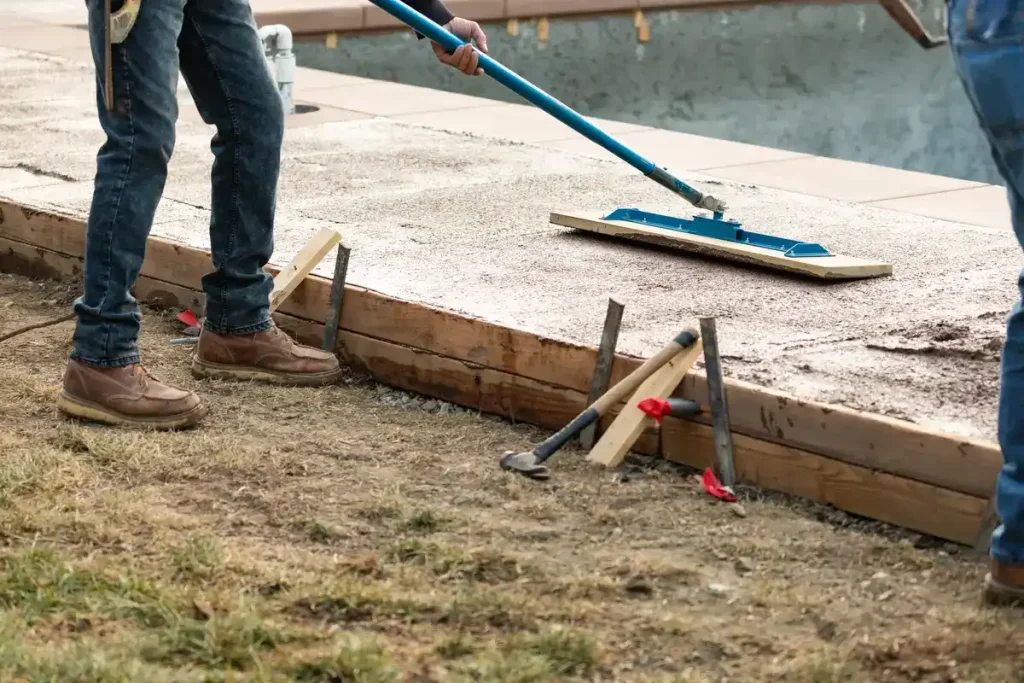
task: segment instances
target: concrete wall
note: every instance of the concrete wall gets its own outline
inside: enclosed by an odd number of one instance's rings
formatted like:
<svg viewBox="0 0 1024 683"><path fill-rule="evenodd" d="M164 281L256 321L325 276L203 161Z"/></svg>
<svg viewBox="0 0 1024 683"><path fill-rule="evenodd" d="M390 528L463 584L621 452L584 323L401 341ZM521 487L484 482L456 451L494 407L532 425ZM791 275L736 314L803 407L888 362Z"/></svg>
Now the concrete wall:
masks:
<svg viewBox="0 0 1024 683"><path fill-rule="evenodd" d="M549 41L539 43L535 24L522 22L518 36L509 35L504 24L488 24L490 53L502 63L582 113L675 130L821 155L1001 184L945 46L925 51L903 32L879 5L761 7L748 10L701 12L669 11L649 14L651 41L639 44L630 16L551 21ZM342 38L335 50L320 43L300 44L296 52L301 65L513 101L523 101L488 77L468 78L437 64L426 43L418 44L410 33ZM929 7L920 11L933 34L942 33L941 0L927 0Z"/></svg>

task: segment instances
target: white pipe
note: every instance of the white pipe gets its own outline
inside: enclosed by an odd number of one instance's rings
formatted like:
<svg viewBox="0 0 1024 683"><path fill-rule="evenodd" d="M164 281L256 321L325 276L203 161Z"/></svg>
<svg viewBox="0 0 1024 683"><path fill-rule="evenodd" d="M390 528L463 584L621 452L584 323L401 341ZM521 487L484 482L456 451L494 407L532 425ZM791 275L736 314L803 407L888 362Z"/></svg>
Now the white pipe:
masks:
<svg viewBox="0 0 1024 683"><path fill-rule="evenodd" d="M261 27L258 33L264 46L264 55L268 68L274 77L282 99L282 105L287 116L295 112L293 93L296 67L296 58L293 51L293 34L287 26L279 24Z"/></svg>

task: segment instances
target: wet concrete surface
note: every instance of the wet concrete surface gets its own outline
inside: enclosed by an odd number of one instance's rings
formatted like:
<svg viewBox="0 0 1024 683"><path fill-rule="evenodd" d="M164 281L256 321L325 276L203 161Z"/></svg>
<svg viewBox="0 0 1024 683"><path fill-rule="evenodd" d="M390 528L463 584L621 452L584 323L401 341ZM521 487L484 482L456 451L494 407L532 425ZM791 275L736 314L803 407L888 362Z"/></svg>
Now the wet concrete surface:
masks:
<svg viewBox="0 0 1024 683"><path fill-rule="evenodd" d="M849 283L829 284L598 238L548 224L550 210L607 211L623 205L688 216L690 207L624 164L539 147L441 132L380 119L308 126L287 131L279 198L274 263L285 264L321 225L337 228L353 251L348 280L361 286L566 340L597 344L609 296L625 304L620 350L648 355L700 315L717 315L726 374L812 399L868 410L973 437L994 438L999 346L1021 263L1020 250L1010 233L694 176L686 179L729 201L732 216L750 229L821 242L834 252L893 262L893 277ZM15 200L87 211L100 142L89 67L0 54L0 167L0 193ZM207 249L211 128L181 120L171 174L153 234ZM330 256L316 271L329 277L334 267ZM29 183L24 174L48 179L48 184ZM37 82L44 71L52 96Z"/></svg>

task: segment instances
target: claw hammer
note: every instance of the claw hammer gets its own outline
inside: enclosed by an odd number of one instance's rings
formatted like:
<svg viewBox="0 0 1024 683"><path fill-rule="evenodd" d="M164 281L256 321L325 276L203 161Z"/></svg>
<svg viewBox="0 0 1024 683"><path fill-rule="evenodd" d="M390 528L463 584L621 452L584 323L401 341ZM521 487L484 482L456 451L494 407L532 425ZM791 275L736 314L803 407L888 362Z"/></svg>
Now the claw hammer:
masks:
<svg viewBox="0 0 1024 683"><path fill-rule="evenodd" d="M104 81L104 97L105 105L108 111L113 111L114 105L112 50L112 45L124 43L137 20L142 0L126 0L121 8L116 12L111 11L111 0L105 0L104 15L104 62L105 66Z"/></svg>

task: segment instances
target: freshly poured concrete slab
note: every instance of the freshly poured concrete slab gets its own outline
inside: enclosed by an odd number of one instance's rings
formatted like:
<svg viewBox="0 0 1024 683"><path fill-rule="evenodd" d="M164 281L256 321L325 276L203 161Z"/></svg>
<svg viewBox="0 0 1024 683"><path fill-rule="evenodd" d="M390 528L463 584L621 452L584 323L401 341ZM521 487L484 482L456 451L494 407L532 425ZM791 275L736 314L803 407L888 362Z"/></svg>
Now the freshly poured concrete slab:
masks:
<svg viewBox="0 0 1024 683"><path fill-rule="evenodd" d="M348 281L376 290L571 341L597 344L609 295L626 304L619 349L648 355L700 315L716 315L725 368L729 375L806 397L891 415L975 437L994 437L999 344L1005 315L1014 299L1021 252L1012 235L972 226L687 174L688 181L730 202L730 216L753 230L819 242L837 253L892 262L894 275L877 280L830 284L603 239L553 226L548 221L551 210L606 211L623 205L685 215L693 208L624 164L560 150L441 131L379 118L291 128L286 134L274 262L283 265L324 225L334 226L353 249ZM48 117L45 100L17 104L18 83L0 103L2 159L71 179L62 185L11 187L2 192L16 200L87 209L93 167L80 159L94 155L103 138L96 125L90 81L69 77L59 64L51 67L62 118ZM154 234L208 249L210 128L181 120L170 177ZM333 265L328 257L316 271L330 277ZM77 110L67 103L71 94L80 99Z"/></svg>

